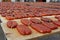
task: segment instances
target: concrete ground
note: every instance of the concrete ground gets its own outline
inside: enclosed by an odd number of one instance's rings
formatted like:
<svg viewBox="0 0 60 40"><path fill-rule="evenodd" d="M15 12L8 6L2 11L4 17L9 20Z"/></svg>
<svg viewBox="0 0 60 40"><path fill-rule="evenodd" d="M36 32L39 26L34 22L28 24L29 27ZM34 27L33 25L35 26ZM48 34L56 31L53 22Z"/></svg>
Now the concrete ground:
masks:
<svg viewBox="0 0 60 40"><path fill-rule="evenodd" d="M0 40L6 40L6 38L2 29L0 25Z"/></svg>

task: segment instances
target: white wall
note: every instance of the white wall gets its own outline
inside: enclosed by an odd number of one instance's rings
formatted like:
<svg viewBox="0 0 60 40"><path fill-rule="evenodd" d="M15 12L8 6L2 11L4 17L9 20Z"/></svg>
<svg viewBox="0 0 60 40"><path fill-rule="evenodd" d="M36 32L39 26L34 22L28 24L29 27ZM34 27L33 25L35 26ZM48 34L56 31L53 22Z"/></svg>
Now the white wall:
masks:
<svg viewBox="0 0 60 40"><path fill-rule="evenodd" d="M15 2L17 0L11 0L11 2Z"/></svg>
<svg viewBox="0 0 60 40"><path fill-rule="evenodd" d="M50 2L50 0L46 0L46 2Z"/></svg>
<svg viewBox="0 0 60 40"><path fill-rule="evenodd" d="M11 0L11 2L15 2L17 0Z"/></svg>
<svg viewBox="0 0 60 40"><path fill-rule="evenodd" d="M3 1L1 0L0 0L1 3Z"/></svg>

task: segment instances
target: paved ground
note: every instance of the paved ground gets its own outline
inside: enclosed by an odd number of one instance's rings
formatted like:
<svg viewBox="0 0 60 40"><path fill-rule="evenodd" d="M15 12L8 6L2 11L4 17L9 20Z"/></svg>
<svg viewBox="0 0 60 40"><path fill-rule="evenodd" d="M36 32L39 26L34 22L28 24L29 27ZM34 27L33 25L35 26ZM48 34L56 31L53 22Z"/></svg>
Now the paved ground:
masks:
<svg viewBox="0 0 60 40"><path fill-rule="evenodd" d="M33 39L30 40L59 40L60 40L60 32L52 34L42 37L38 37L38 39L37 38Z"/></svg>
<svg viewBox="0 0 60 40"><path fill-rule="evenodd" d="M0 40L6 40L4 33L0 25Z"/></svg>

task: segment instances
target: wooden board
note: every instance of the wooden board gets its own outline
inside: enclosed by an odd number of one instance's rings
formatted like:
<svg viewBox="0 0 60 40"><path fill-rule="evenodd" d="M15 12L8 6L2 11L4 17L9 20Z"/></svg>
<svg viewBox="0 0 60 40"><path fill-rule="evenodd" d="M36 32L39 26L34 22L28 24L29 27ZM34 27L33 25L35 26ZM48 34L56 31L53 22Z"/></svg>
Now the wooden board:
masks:
<svg viewBox="0 0 60 40"><path fill-rule="evenodd" d="M46 34L39 33L31 28L30 29L32 30L32 34L30 35L25 35L25 36L18 33L18 31L17 31L15 27L15 29L11 29L7 27L6 22L9 21L4 18L2 16L1 19L3 22L2 21L1 26L8 40L25 40L34 38L44 36L45 34L45 36L50 34L55 33L60 31L60 26L58 29L54 30L50 33L46 33ZM18 20L14 20L12 21L17 21L17 23L20 23L20 19L16 19ZM53 17L52 18L53 20Z"/></svg>

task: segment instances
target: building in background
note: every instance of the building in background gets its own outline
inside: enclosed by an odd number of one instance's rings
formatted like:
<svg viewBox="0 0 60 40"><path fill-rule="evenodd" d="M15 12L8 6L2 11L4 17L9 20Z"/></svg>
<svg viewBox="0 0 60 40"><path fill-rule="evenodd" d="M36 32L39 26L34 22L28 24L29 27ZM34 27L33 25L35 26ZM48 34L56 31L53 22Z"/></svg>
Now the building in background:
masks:
<svg viewBox="0 0 60 40"><path fill-rule="evenodd" d="M60 0L0 0L0 2L60 2Z"/></svg>
<svg viewBox="0 0 60 40"><path fill-rule="evenodd" d="M0 0L0 2L38 2L36 1L41 2L42 2L42 0Z"/></svg>
<svg viewBox="0 0 60 40"><path fill-rule="evenodd" d="M46 2L60 2L60 0L46 0Z"/></svg>

